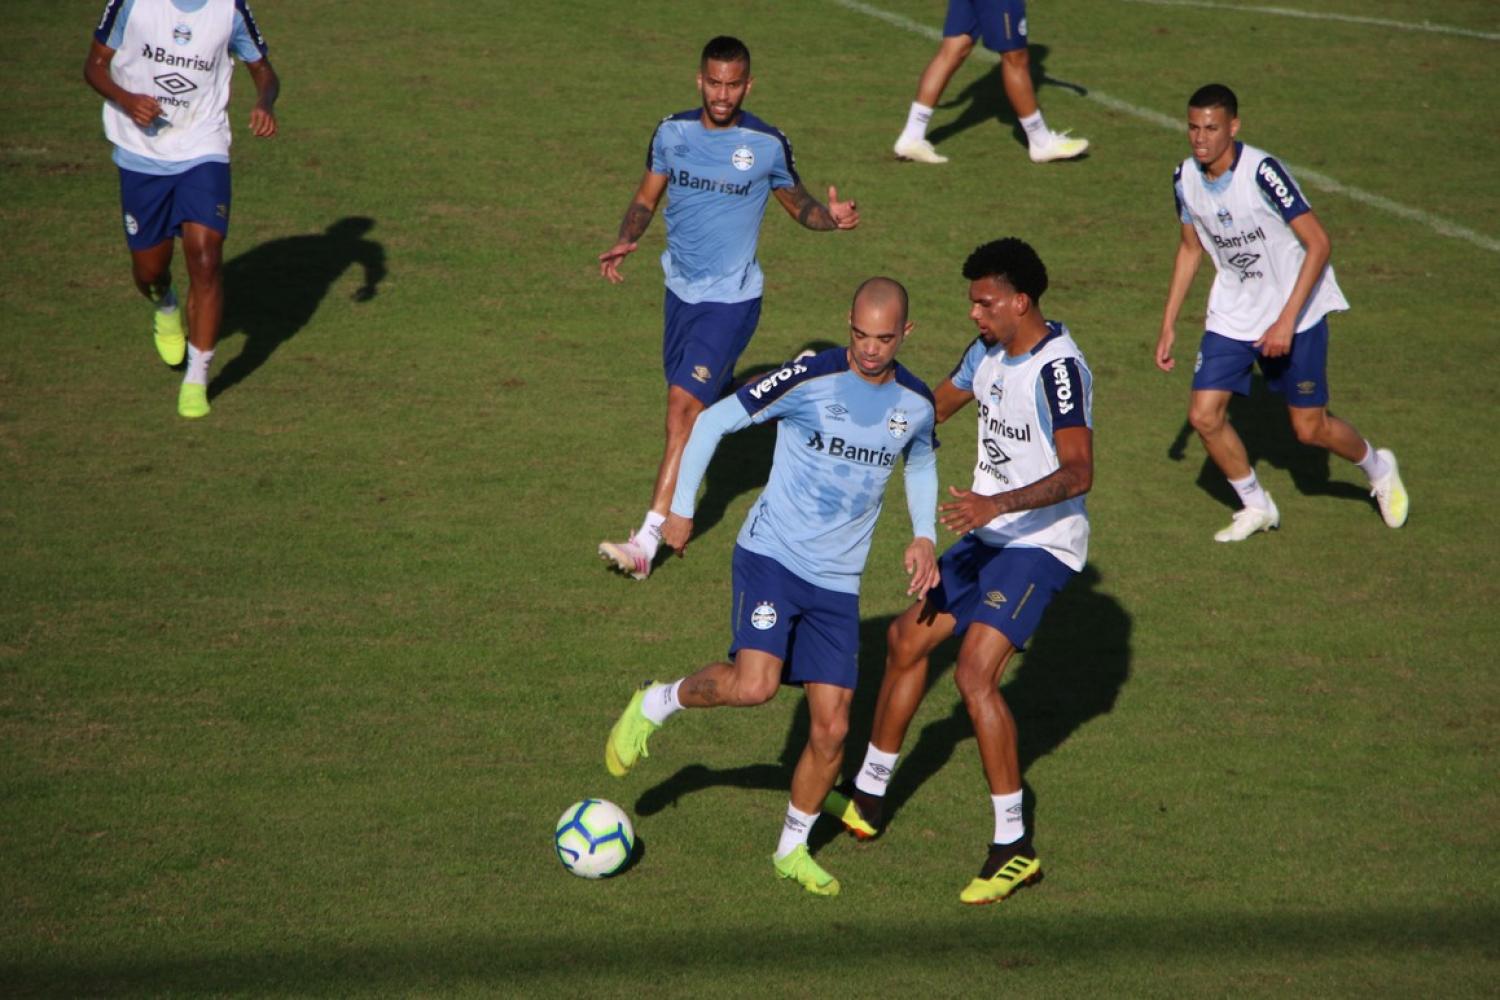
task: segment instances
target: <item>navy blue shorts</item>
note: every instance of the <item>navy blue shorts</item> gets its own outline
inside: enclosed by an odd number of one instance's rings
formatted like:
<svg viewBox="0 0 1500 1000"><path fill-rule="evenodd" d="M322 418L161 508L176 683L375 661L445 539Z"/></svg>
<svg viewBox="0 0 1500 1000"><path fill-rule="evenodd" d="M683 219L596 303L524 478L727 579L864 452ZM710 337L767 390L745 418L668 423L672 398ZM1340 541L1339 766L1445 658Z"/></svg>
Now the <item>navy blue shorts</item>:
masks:
<svg viewBox="0 0 1500 1000"><path fill-rule="evenodd" d="M1027 48L1026 3L1022 0L949 0L943 32L944 38L965 35L982 40L983 47L998 53Z"/></svg>
<svg viewBox="0 0 1500 1000"><path fill-rule="evenodd" d="M993 547L969 533L948 549L939 560L940 584L926 595L932 607L956 617L955 634L961 635L973 622L982 622L1002 632L1017 649L1024 649L1052 599L1074 575L1074 571L1044 549L1018 546Z"/></svg>
<svg viewBox="0 0 1500 1000"><path fill-rule="evenodd" d="M735 545L732 563L733 594L731 659L740 649L753 649L771 654L783 660L782 684L822 683L853 690L857 682L859 635L859 595L828 590L802 580L777 561Z"/></svg>
<svg viewBox="0 0 1500 1000"><path fill-rule="evenodd" d="M684 302L668 289L665 294L663 359L665 376L669 385L678 386L689 392L707 407L718 401L731 379L735 365L755 332L761 309L761 298L735 303L704 302L692 304Z"/></svg>
<svg viewBox="0 0 1500 1000"><path fill-rule="evenodd" d="M1228 390L1240 395L1249 395L1252 364L1258 363L1269 389L1282 396L1290 407L1324 407L1330 400L1326 372L1329 331L1326 316L1313 327L1295 334L1289 355L1270 359L1262 357L1252 343L1232 339L1210 331L1204 333L1195 364L1192 390Z"/></svg>
<svg viewBox="0 0 1500 1000"><path fill-rule="evenodd" d="M145 250L180 235L182 222L199 223L227 237L231 199L230 167L228 163L211 162L200 164L180 174L166 175L146 174L119 168L124 228L128 247L133 251Z"/></svg>

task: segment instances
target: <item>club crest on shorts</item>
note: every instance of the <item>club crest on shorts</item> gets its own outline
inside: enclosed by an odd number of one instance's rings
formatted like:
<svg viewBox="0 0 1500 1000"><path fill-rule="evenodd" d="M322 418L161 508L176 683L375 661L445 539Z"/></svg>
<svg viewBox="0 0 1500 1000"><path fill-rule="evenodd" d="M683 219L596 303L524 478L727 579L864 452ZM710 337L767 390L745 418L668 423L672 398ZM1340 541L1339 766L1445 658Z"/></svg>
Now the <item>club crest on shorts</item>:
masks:
<svg viewBox="0 0 1500 1000"><path fill-rule="evenodd" d="M888 431L893 438L899 440L906 436L909 430L909 420L904 410L898 408L890 412L887 424Z"/></svg>
<svg viewBox="0 0 1500 1000"><path fill-rule="evenodd" d="M132 236L137 235L139 228L139 224L133 215L128 212L124 214L124 226L127 233Z"/></svg>
<svg viewBox="0 0 1500 1000"><path fill-rule="evenodd" d="M712 374L710 370L705 366L701 365L697 365L693 367L692 376L698 382L704 384L708 383Z"/></svg>
<svg viewBox="0 0 1500 1000"><path fill-rule="evenodd" d="M751 624L755 629L764 631L773 628L776 624L778 619L774 604L768 601L762 601L753 609L750 619Z"/></svg>
<svg viewBox="0 0 1500 1000"><path fill-rule="evenodd" d="M1200 350L1196 355L1194 367L1194 374L1198 373L1201 369L1203 365L1203 355Z"/></svg>
<svg viewBox="0 0 1500 1000"><path fill-rule="evenodd" d="M741 145L734 150L731 157L731 163L737 170L748 171L754 166L755 158L752 150L747 146Z"/></svg>

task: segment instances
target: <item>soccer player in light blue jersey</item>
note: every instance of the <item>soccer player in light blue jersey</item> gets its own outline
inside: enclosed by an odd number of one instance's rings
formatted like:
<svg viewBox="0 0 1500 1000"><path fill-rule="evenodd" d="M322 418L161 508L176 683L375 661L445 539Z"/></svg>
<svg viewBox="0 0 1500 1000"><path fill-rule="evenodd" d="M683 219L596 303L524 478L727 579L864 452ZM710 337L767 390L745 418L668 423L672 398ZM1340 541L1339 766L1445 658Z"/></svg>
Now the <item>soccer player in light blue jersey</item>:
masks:
<svg viewBox="0 0 1500 1000"><path fill-rule="evenodd" d="M228 105L234 55L243 59L258 93L248 121L252 134L265 139L276 134L275 106L280 82L267 57L267 48L246 0L108 0L83 70L85 81L105 99L103 121L120 177L123 226L137 288L156 305L153 333L159 357L171 367L188 360L178 399L178 414L191 420L209 414L207 382L222 315L222 255L231 211ZM189 280L186 332L170 272L175 238L181 236Z"/></svg>
<svg viewBox="0 0 1500 1000"><path fill-rule="evenodd" d="M683 451L698 414L718 400L731 380L734 366L754 333L760 313L763 278L755 253L765 206L771 194L801 225L814 230L852 229L859 223L855 202L838 200L836 188L829 187L826 207L809 194L798 177L790 144L781 132L740 107L753 86L749 51L740 40L722 35L709 41L702 52L697 80L702 106L664 118L655 129L646 157L646 171L620 225L616 244L599 257L601 275L615 284L623 280L619 265L636 247L666 193L667 247L660 260L666 277L663 359L667 387L666 441L649 509L640 527L624 542L602 542L598 553L617 570L637 580L647 579L656 555Z"/></svg>
<svg viewBox="0 0 1500 1000"><path fill-rule="evenodd" d="M859 588L885 488L898 459L902 459L913 537L903 556L911 594L923 594L938 582L935 561L936 474L933 397L925 385L894 361L908 331L906 289L889 278L872 278L859 287L850 314L850 344L801 359L742 387L698 418L685 453L662 538L681 553L691 533L696 491L721 436L769 420L777 421L777 445L768 484L751 509L733 552L732 662L714 662L671 684L649 682L636 692L608 737L605 756L610 772L621 777L647 752L647 738L679 709L759 705L773 698L782 683L804 686L811 719L809 740L795 768L782 835L773 859L777 873L818 895L836 895L840 884L807 853L808 834L839 770L858 665Z"/></svg>

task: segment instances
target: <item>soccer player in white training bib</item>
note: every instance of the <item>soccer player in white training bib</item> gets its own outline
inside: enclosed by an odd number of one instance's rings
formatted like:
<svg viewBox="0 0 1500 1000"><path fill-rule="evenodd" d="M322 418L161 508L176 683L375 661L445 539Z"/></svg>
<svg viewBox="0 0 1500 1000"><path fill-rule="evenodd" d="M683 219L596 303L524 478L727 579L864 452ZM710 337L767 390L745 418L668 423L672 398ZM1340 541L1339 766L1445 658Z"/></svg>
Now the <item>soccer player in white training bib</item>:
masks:
<svg viewBox="0 0 1500 1000"><path fill-rule="evenodd" d="M1204 332L1194 368L1189 419L1213 461L1229 481L1243 503L1230 524L1213 536L1217 542L1237 542L1280 526L1279 509L1257 479L1241 439L1226 418L1230 397L1249 393L1252 366L1258 364L1269 388L1284 397L1298 442L1328 450L1355 463L1365 472L1385 523L1395 529L1406 523L1409 503L1393 452L1373 447L1350 423L1330 414L1326 365L1329 335L1327 314L1349 308L1329 263L1330 238L1285 167L1266 152L1236 140L1240 127L1235 94L1226 86L1211 83L1195 92L1188 105L1188 135L1192 154L1175 169L1174 187L1181 232L1154 360L1161 370L1172 372L1176 321L1206 249L1217 271L1210 293Z"/></svg>
<svg viewBox="0 0 1500 1000"><path fill-rule="evenodd" d="M973 49L976 40L1000 56L1003 89L1027 137L1030 160L1037 163L1077 158L1088 150L1088 140L1050 131L1041 113L1031 77L1025 0L949 0L941 44L920 78L915 101L910 107L907 122L893 149L899 159L935 164L947 163L948 158L938 153L926 136L933 111L949 81Z"/></svg>
<svg viewBox="0 0 1500 1000"><path fill-rule="evenodd" d="M902 460L913 538L903 554L911 593L922 594L937 582L934 541L937 491L933 399L927 387L894 360L909 330L906 289L889 278L873 278L859 287L851 309L849 345L800 359L740 389L702 414L694 425L663 532L664 542L681 552L690 538L697 489L721 436L758 422L777 421L775 453L768 484L751 509L734 548L731 662L714 662L671 684L648 683L635 693L606 740L605 761L612 775L624 776L647 751L647 738L680 709L759 705L772 699L781 683L804 687L811 721L808 742L796 766L781 838L772 860L777 874L818 895L837 895L840 884L808 854L807 838L841 765L858 665L860 583L886 485L898 460Z"/></svg>
<svg viewBox="0 0 1500 1000"><path fill-rule="evenodd" d="M601 274L614 284L624 280L618 268L648 227L664 194L668 195L666 248L660 260L665 276L663 364L667 389L666 440L649 508L639 528L626 541L601 543L598 554L625 576L644 581L651 571L686 443L697 415L718 400L730 382L736 362L754 334L760 314L763 278L755 253L765 206L771 194L804 228L828 231L854 228L859 223L855 202L838 200L836 188L829 187L826 207L808 194L797 174L790 143L780 131L741 108L753 85L749 50L737 38L722 36L711 39L702 51L697 82L702 106L668 116L657 125L646 154L646 171L621 223L616 244L599 256Z"/></svg>
<svg viewBox="0 0 1500 1000"><path fill-rule="evenodd" d="M160 358L171 367L188 360L178 399L178 414L189 419L208 415L208 375L223 313L222 250L231 212L229 97L234 55L244 60L258 94L248 122L253 135L267 139L277 133L274 107L280 83L267 57L268 49L245 0L108 0L83 70L86 82L104 98L103 123L119 171L124 232L138 289L155 304L153 335ZM190 285L183 303L170 277L175 238L181 236Z"/></svg>
<svg viewBox="0 0 1500 1000"><path fill-rule="evenodd" d="M939 423L976 400L979 447L970 490L949 489L953 499L941 506L943 526L964 536L939 559L940 583L892 623L870 744L852 790L830 794L824 807L861 840L879 835L884 797L908 727L924 695L930 653L950 635L962 635L954 677L973 724L994 813L994 836L979 872L959 893L967 904L995 903L1042 878L1042 869L1022 814L1022 786L1015 724L998 686L1013 652L1026 646L1051 600L1086 563L1089 532L1084 496L1092 485L1091 374L1080 350L1065 325L1044 319L1039 303L1048 283L1045 267L1030 245L1008 237L977 248L964 264L963 274L969 281L970 316L980 333L934 396Z"/></svg>

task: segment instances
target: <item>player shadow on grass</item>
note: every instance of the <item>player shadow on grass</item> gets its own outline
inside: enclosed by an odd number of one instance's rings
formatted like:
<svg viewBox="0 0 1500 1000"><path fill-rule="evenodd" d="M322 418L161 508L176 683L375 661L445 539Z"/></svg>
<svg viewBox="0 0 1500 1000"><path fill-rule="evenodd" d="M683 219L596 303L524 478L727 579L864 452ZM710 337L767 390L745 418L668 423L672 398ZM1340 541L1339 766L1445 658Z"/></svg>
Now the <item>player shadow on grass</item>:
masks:
<svg viewBox="0 0 1500 1000"><path fill-rule="evenodd" d="M722 520L730 504L740 495L765 485L771 467L775 442L775 421L757 424L723 438L705 475L705 493L695 509L694 538L699 538ZM729 391L785 366L785 360L772 363L761 363L736 373ZM820 352L836 345L832 341L816 340L807 343L801 350Z"/></svg>
<svg viewBox="0 0 1500 1000"><path fill-rule="evenodd" d="M357 264L364 269L364 283L352 296L359 304L374 298L387 272L383 245L363 237L376 223L369 217L349 216L332 223L324 232L272 239L224 263L224 312L220 342L236 331L245 334L241 351L222 368L208 386L211 398L230 389L259 369L283 343L292 338L308 324L335 281L350 267Z"/></svg>
<svg viewBox="0 0 1500 1000"><path fill-rule="evenodd" d="M1088 721L1110 712L1129 675L1131 618L1116 599L1097 590L1102 576L1090 563L1055 597L1027 651L1012 662L1001 688L1017 724L1020 764L1023 775L1035 762L1058 748ZM888 825L923 784L949 762L959 744L973 739L972 724L950 675L959 643L955 638L939 647L930 658L927 704L950 701L953 709L945 716L910 731L886 799L885 821ZM637 815L647 817L677 804L686 794L722 786L786 791L810 729L805 700L795 714L778 762L723 769L691 764L641 794L634 808ZM860 681L854 697L843 771L850 776L860 765L871 727L883 669L890 615L861 622ZM817 824L809 843L816 849L843 832L832 819ZM1035 796L1023 781L1028 829L1035 830ZM979 804L987 794L980 776L974 790Z"/></svg>
<svg viewBox="0 0 1500 1000"><path fill-rule="evenodd" d="M1232 396L1229 406L1229 420L1243 441L1252 467L1268 465L1286 471L1299 494L1361 501L1373 509L1379 509L1367 488L1353 482L1332 480L1331 475L1331 454L1324 449L1303 445L1296 440L1284 400L1269 390L1259 372L1254 372L1249 396ZM1242 503L1216 464L1205 454L1195 485L1231 510L1238 510ZM1169 459L1179 462L1187 458L1189 444L1198 437L1185 418L1167 452ZM1352 472L1354 466L1339 460Z"/></svg>
<svg viewBox="0 0 1500 1000"><path fill-rule="evenodd" d="M949 110L962 105L963 109L956 119L930 129L927 137L935 146L971 128L998 120L1002 125L1009 126L1014 139L1024 150L1029 146L1026 134L1004 91L1001 64L997 61L988 72L973 81L955 96L938 106L939 110ZM1045 72L1045 60L1050 50L1048 46L1032 44L1029 49L1029 64L1033 87L1040 99L1044 85L1070 90L1083 97L1088 91L1084 86L1050 77Z"/></svg>

